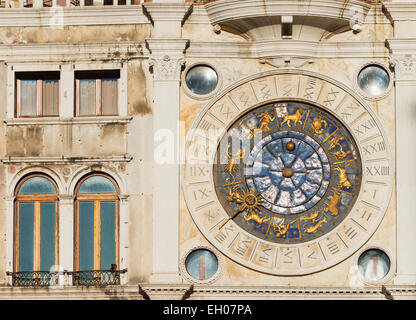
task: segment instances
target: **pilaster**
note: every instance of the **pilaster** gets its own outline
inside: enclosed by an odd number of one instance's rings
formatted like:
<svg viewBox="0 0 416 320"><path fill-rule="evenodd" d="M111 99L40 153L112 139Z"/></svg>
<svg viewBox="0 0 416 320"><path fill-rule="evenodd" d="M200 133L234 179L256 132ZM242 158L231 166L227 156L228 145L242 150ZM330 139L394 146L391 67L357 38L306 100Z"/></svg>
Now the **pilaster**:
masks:
<svg viewBox="0 0 416 320"><path fill-rule="evenodd" d="M149 60L149 65L152 69L154 81L154 106L153 110L154 142L153 191L153 269L150 279L150 283L181 283L182 279L179 273L179 192L180 188L179 151L179 135L180 103L179 99L180 77L184 60L184 53L190 40L181 38L181 26L193 7L188 3L163 3L155 2L143 4L143 10L154 26L151 39L146 39L146 44L150 53ZM173 148L165 151L172 152L172 161L162 161L156 156L161 143ZM165 139L169 139L170 143L166 143Z"/></svg>
<svg viewBox="0 0 416 320"><path fill-rule="evenodd" d="M416 145L410 142L412 137L416 136L416 97L415 93L416 89L416 38L412 39L396 38L387 40L387 46L390 51L390 61L395 70L395 74L396 136L396 166L397 218L396 224L397 232L397 249L396 247L397 268L396 275L393 281L397 285L416 285L416 252L414 249L414 243L416 243L416 234L413 227L416 226L416 215L414 211L414 196L416 193L416 184L415 180L416 174ZM412 4L416 9L416 2ZM401 34L395 34L400 37Z"/></svg>

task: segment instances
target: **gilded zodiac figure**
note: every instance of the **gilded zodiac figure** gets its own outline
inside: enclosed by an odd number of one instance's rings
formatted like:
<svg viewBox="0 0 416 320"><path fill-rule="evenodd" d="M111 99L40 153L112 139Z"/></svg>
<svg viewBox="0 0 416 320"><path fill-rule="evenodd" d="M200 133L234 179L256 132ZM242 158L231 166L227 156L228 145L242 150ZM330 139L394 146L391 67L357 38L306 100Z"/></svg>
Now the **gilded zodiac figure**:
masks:
<svg viewBox="0 0 416 320"><path fill-rule="evenodd" d="M261 217L253 211L251 211L243 217L246 222L248 222L252 220L259 224L261 224L270 220L270 217Z"/></svg>
<svg viewBox="0 0 416 320"><path fill-rule="evenodd" d="M270 131L269 124L271 122L275 120L275 117L273 117L269 114L267 110L266 111L260 114L259 117L261 117L261 118L257 127L257 129L259 129L263 131L263 132L267 132Z"/></svg>
<svg viewBox="0 0 416 320"><path fill-rule="evenodd" d="M274 220L272 226L273 230L276 234L276 237L281 237L285 235L288 231L290 227L290 225L297 221L295 220L294 220L285 225L285 223L284 225L286 219L282 219L282 220L278 225Z"/></svg>
<svg viewBox="0 0 416 320"><path fill-rule="evenodd" d="M346 172L346 169L343 169L339 167L335 167L334 170L338 171L338 187L344 187L348 189L352 187L352 185L348 179Z"/></svg>
<svg viewBox="0 0 416 320"><path fill-rule="evenodd" d="M304 221L310 221L315 222L319 214L319 211L316 211L310 214L310 215L306 217L303 217L299 220Z"/></svg>
<svg viewBox="0 0 416 320"><path fill-rule="evenodd" d="M340 141L345 140L346 139L342 136L340 137L335 137L330 140L329 140L328 144L329 142L329 148L327 149L331 150L335 148L336 148L336 146L340 145L339 142Z"/></svg>
<svg viewBox="0 0 416 320"><path fill-rule="evenodd" d="M227 146L227 164L224 165L224 172L230 174L234 182L235 178L235 176L234 176L237 170L237 165L244 155L244 151L240 149L236 154L233 154L233 153L229 151L229 150L231 146L230 142Z"/></svg>
<svg viewBox="0 0 416 320"><path fill-rule="evenodd" d="M325 120L318 118L314 118L312 122L311 127L315 134L321 134L325 131L324 130L323 128L327 128L328 124L327 124L326 120Z"/></svg>
<svg viewBox="0 0 416 320"><path fill-rule="evenodd" d="M340 150L335 152L328 152L332 155L335 156L336 159L339 160L343 159L349 155L353 153L352 152L351 150L343 151L343 148L340 144Z"/></svg>
<svg viewBox="0 0 416 320"><path fill-rule="evenodd" d="M314 225L311 226L307 228L304 228L304 232L307 233L315 233L323 224L327 222L326 218L323 218L323 219L319 221L319 222Z"/></svg>
<svg viewBox="0 0 416 320"><path fill-rule="evenodd" d="M328 198L330 201L326 206L324 209L327 213L329 211L333 217L338 215L338 204L340 203L341 199L341 195L338 193L335 192L330 196Z"/></svg>
<svg viewBox="0 0 416 320"><path fill-rule="evenodd" d="M297 109L295 113L296 114L288 115L290 114L285 115L282 123L280 124L282 125L286 123L287 123L288 127L291 127L291 122L294 122L295 127L297 124L298 123L302 124L302 123L301 119L303 114L303 110L301 109Z"/></svg>

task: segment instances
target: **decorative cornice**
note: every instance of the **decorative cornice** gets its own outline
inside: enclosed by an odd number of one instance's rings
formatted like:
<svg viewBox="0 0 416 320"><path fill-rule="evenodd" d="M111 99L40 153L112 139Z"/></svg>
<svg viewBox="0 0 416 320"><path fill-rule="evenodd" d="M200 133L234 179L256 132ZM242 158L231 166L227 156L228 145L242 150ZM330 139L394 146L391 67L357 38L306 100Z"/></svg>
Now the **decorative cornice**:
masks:
<svg viewBox="0 0 416 320"><path fill-rule="evenodd" d="M416 3L414 2L384 2L383 5L383 10L388 18L389 18L391 22L398 21L416 21Z"/></svg>
<svg viewBox="0 0 416 320"><path fill-rule="evenodd" d="M145 24L150 23L142 12L140 4L132 6L122 6L80 7L69 7L41 8L37 9L33 8L4 8L0 9L0 26L26 27L30 26L37 27L61 27L75 25L101 25L134 24Z"/></svg>
<svg viewBox="0 0 416 320"><path fill-rule="evenodd" d="M385 46L385 42L324 42L291 40L268 40L270 41L244 42L192 42L186 52L187 57L197 58L202 56L206 57L237 58L256 58L279 57L285 57L289 56L293 57L310 58L367 58L370 54L372 58L384 58L388 56L388 51Z"/></svg>
<svg viewBox="0 0 416 320"><path fill-rule="evenodd" d="M123 156L102 156L98 158L96 157L88 157L84 156L76 157L68 157L64 156L60 157L10 157L0 158L1 163L8 164L18 163L43 164L55 164L84 163L96 163L119 162L130 162L133 158L133 156L126 154Z"/></svg>
<svg viewBox="0 0 416 320"><path fill-rule="evenodd" d="M143 12L149 20L153 23L156 21L179 21L183 24L192 11L193 7L190 3L165 3L149 2L142 4Z"/></svg>
<svg viewBox="0 0 416 320"><path fill-rule="evenodd" d="M54 61L61 62L91 62L91 56L97 61L121 62L142 57L144 53L144 44L129 42L112 42L110 43L94 43L76 44L54 43L32 44L4 44L0 45L0 59L9 62L31 62L50 62Z"/></svg>
<svg viewBox="0 0 416 320"><path fill-rule="evenodd" d="M337 29L352 24L363 24L366 16L372 5L363 1L351 0L312 0L308 1L296 0L269 1L257 0L220 0L206 4L206 9L212 24L223 24L232 23L234 27L241 31L257 27L256 23L250 25L250 18L279 17L283 16L304 17L314 17L331 20L331 28ZM319 18L312 22L318 28L324 29Z"/></svg>

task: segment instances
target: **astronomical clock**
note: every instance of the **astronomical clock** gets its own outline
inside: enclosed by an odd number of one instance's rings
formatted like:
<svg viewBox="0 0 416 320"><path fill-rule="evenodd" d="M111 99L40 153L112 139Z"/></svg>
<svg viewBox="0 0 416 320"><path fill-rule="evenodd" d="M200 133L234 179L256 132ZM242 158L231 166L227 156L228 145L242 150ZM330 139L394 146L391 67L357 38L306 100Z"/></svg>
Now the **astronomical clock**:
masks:
<svg viewBox="0 0 416 320"><path fill-rule="evenodd" d="M392 163L388 144L383 128L366 103L341 83L311 72L295 70L286 70L263 73L244 79L215 97L199 115L187 137L186 160L183 169L183 189L188 208L197 227L211 244L234 261L254 270L277 275L298 275L311 273L331 267L353 254L371 237L383 218L392 192Z"/></svg>

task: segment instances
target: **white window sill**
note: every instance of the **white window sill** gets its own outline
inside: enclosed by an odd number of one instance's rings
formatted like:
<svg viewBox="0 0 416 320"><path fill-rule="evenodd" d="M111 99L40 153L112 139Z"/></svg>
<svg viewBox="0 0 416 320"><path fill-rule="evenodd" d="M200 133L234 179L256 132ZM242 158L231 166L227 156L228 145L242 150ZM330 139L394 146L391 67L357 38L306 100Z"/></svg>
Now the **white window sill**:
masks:
<svg viewBox="0 0 416 320"><path fill-rule="evenodd" d="M120 123L127 123L131 121L133 117L131 116L94 116L92 117L76 117L70 118L48 117L20 118L7 119L3 121L7 126L26 125L61 125L84 124L97 124Z"/></svg>

